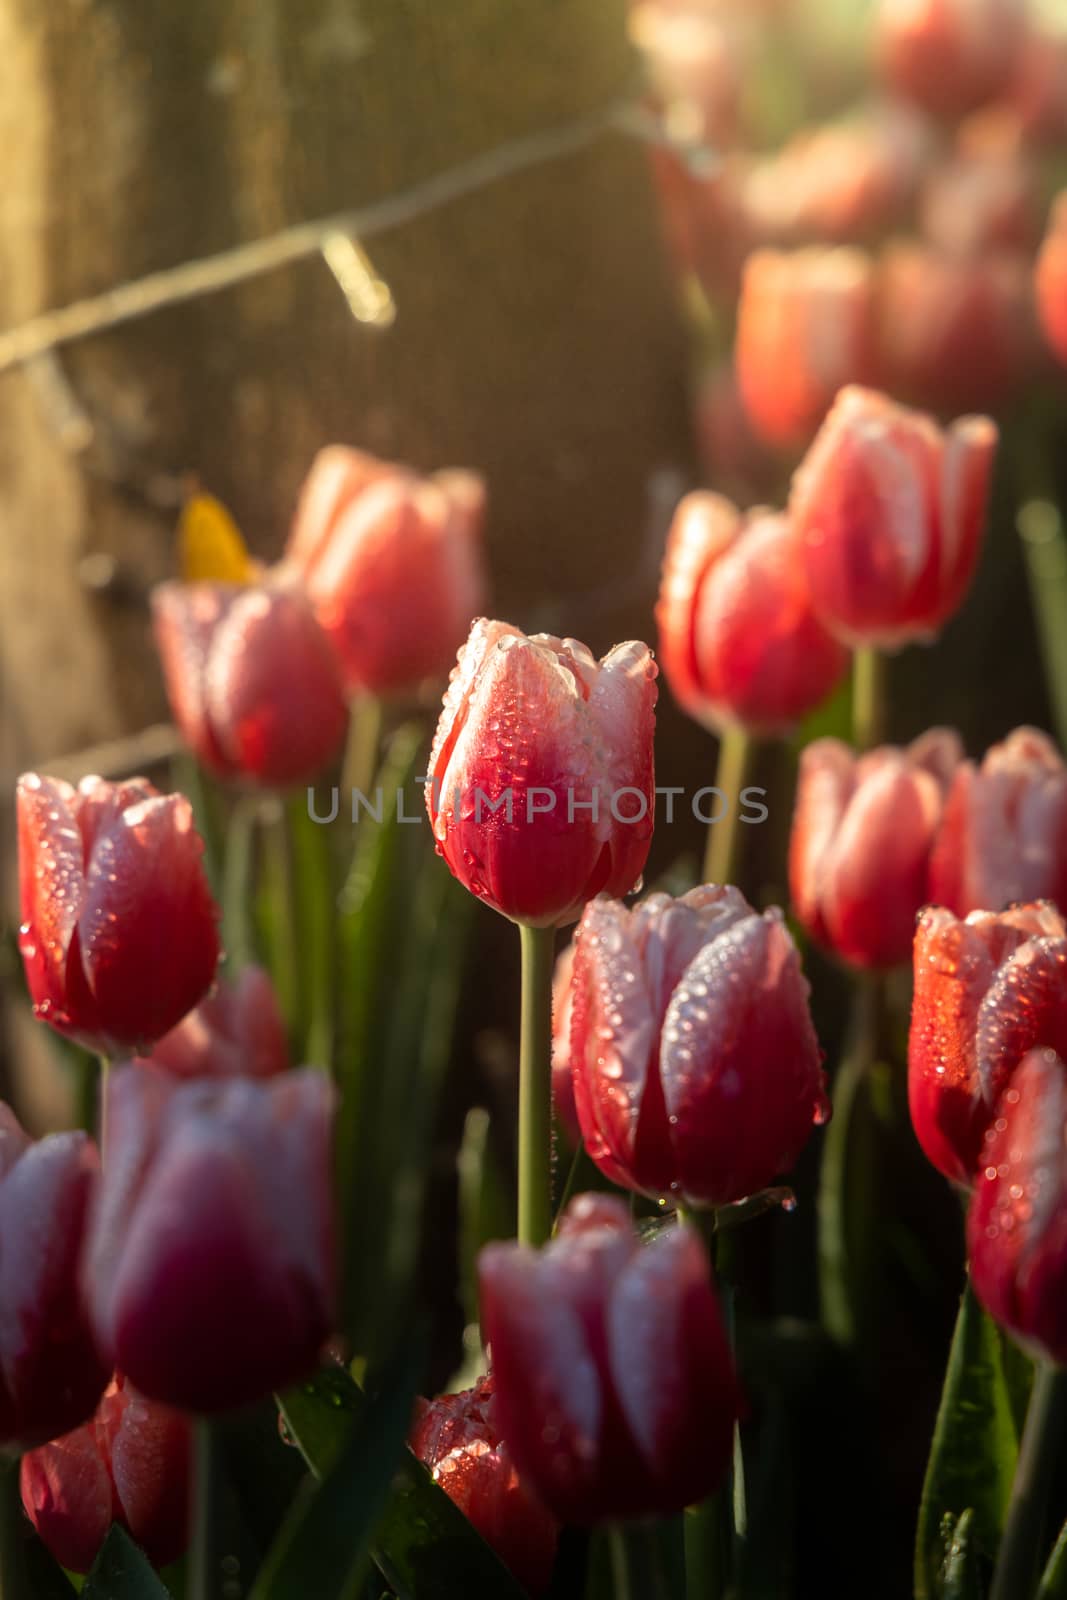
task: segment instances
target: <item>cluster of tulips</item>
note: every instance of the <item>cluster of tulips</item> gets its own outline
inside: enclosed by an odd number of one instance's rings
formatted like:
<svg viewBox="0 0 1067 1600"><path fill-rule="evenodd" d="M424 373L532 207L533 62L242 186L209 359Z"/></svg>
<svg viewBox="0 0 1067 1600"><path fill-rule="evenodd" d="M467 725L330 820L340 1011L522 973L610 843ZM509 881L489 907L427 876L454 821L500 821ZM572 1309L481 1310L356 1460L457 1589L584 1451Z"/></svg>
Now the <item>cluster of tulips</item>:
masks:
<svg viewBox="0 0 1067 1600"><path fill-rule="evenodd" d="M935 637L962 605L979 560L999 430L987 415L940 422L869 385L885 374L851 358L874 298L865 256L754 253L740 284L736 375L753 429L777 444L810 439L783 510L741 510L717 492L687 495L667 536L657 612L659 664L676 702L720 741L720 790L735 802L754 740L787 736L852 676L857 746L821 737L801 750L789 853L790 914L749 904L736 808L710 827L706 871L681 893L641 892L658 806L654 723L659 669L648 645L629 640L598 660L585 645L484 618L486 486L472 471L418 472L337 446L312 464L281 563L264 570L236 543L152 597L156 639L173 716L191 753L234 794L299 790L333 767L352 728L365 746L368 705L421 697L453 665L423 781L432 842L456 880L521 931L517 1237L485 1243L478 1260L482 1368L472 1386L415 1403L407 1447L530 1595L551 1592L563 1528L610 1529L618 1595L655 1600L632 1530L685 1511L684 1580L690 1600L730 1593L731 1507L743 1501L745 1393L735 1335L727 1240L771 1204L816 1130L849 1131L823 1068L800 951L810 939L843 966L861 997L913 962L907 1078L912 1127L924 1154L966 1196L969 1291L1038 1364L1017 1483L1001 1538L972 1557L997 1600L1029 1600L1051 1537L1044 1520L1067 1348L1067 767L1051 738L1023 726L974 762L952 729L928 729L904 749L880 744L886 654ZM138 779L65 781L31 773L18 784L21 953L35 1015L102 1061L91 1126L33 1141L0 1105L0 1431L37 1537L68 1572L89 1572L116 1522L162 1568L195 1543L192 1600L223 1594L200 1430L285 1392L324 1371L376 1379L345 1334L334 1132L345 1105L327 1058L294 1068L283 1007L267 973L251 962L221 976L220 917L191 800ZM945 308L996 340L994 244L1029 219L1027 149L1065 109L1014 0L885 1L878 9L883 71L909 103L957 120L958 145L923 196L932 242L879 267L903 299L890 316L902 353ZM710 180L665 156L670 217L704 280L721 291L727 195L764 239L869 235L905 208L933 132L916 122L822 130L771 159L729 158ZM728 139L740 24L735 7L636 6L633 25L654 66L665 115L696 117L700 139ZM1067 234L1054 224L1036 275L1048 341L1067 360ZM553 1201L553 1123L601 1187ZM966 1506L950 1507L943 1594L964 1570ZM961 378L997 375L976 336ZM947 241L957 187L975 234ZM993 104L988 147L965 117ZM29 1535L0 1516L0 1547ZM382 1559L383 1583L415 1595Z"/></svg>

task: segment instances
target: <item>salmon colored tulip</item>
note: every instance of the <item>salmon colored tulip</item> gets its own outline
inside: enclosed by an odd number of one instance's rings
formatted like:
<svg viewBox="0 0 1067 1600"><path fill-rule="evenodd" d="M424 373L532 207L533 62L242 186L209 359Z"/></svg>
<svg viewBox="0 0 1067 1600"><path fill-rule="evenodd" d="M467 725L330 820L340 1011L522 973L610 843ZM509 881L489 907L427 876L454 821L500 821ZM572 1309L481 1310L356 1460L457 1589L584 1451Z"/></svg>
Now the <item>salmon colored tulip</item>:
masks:
<svg viewBox="0 0 1067 1600"><path fill-rule="evenodd" d="M108 1083L104 1174L94 1214L83 1275L98 1343L109 1359L148 1397L204 1414L237 1408L299 1379L312 1369L334 1326L334 1220L331 1181L332 1088L324 1074L307 1068L259 1083L248 1078L181 1083L149 1064L113 1070Z"/></svg>
<svg viewBox="0 0 1067 1600"><path fill-rule="evenodd" d="M588 905L576 935L571 1051L576 1109L587 1153L611 1181L651 1195L672 1195L696 1207L726 1205L766 1187L792 1166L813 1130L828 1114L825 1080L797 952L778 910L757 914L735 888L705 886L676 899L655 893L631 910L603 896Z"/></svg>
<svg viewBox="0 0 1067 1600"><path fill-rule="evenodd" d="M347 711L338 670L329 644L298 585L275 579L244 588L211 582L162 584L152 595L155 632L172 713L187 744L203 764L218 775L276 787L300 785L314 777L337 753L347 728Z"/></svg>
<svg viewBox="0 0 1067 1600"><path fill-rule="evenodd" d="M584 1194L570 1203L553 1241L539 1251L515 1244L492 1244L479 1257L483 1331L494 1363L495 1415L502 1438L524 1481L561 1520L577 1524L674 1513L708 1495L722 1480L729 1464L740 1397L729 1345L710 1278L705 1247L690 1228L671 1228L643 1247L634 1234L627 1207L616 1198Z"/></svg>
<svg viewBox="0 0 1067 1600"><path fill-rule="evenodd" d="M960 916L979 910L999 911L1016 902L1049 899L1067 910L1067 767L1052 741L1037 729L1022 727L988 751L980 766L968 760L956 772L946 807L945 820L932 856L929 898Z"/></svg>
<svg viewBox="0 0 1067 1600"><path fill-rule="evenodd" d="M416 1417L409 1439L410 1447L434 1478L531 1595L541 1596L550 1584L559 1529L557 1521L519 1477L500 1435L495 1413L493 1377L489 1375L468 1390L417 1402Z"/></svg>
<svg viewBox="0 0 1067 1600"><path fill-rule="evenodd" d="M473 473L450 469L422 479L408 469L333 445L317 455L303 490L285 556L286 566L300 573L319 621L334 647L348 692L366 691L377 695L409 693L427 680L443 678L486 596L481 543L486 497L483 480Z"/></svg>
<svg viewBox="0 0 1067 1600"><path fill-rule="evenodd" d="M1025 7L1022 0L880 0L876 12L876 46L881 73L890 87L936 115L956 118L1006 91L1017 67L1025 35Z"/></svg>
<svg viewBox="0 0 1067 1600"><path fill-rule="evenodd" d="M183 1555L189 1539L188 1485L190 1476L191 1430L187 1417L138 1394L121 1375L115 1375L90 1422L24 1455L19 1469L22 1504L39 1537L62 1566L77 1573L88 1573L113 1523L123 1527L157 1567L167 1565Z"/></svg>
<svg viewBox="0 0 1067 1600"><path fill-rule="evenodd" d="M914 948L914 994L909 1045L909 1100L913 1127L923 1151L940 1172L957 1183L970 1184L983 1161L983 1138L995 1115L998 1102L1023 1056L1034 1047L1048 1046L1067 1058L1067 928L1055 908L1041 903L1015 907L1005 913L974 912L961 922L947 908L929 908L920 919Z"/></svg>
<svg viewBox="0 0 1067 1600"><path fill-rule="evenodd" d="M31 1449L83 1423L92 1413L108 1379L108 1370L96 1352L78 1276L88 1210L100 1167L96 1148L83 1132L59 1133L35 1142L26 1135L9 1107L0 1101L0 1446L12 1451Z"/></svg>
<svg viewBox="0 0 1067 1600"><path fill-rule="evenodd" d="M1067 189L1057 199L1047 236L1041 250L1036 269L1035 288L1042 329L1050 346L1060 360L1067 365Z"/></svg>
<svg viewBox="0 0 1067 1600"><path fill-rule="evenodd" d="M895 648L913 640L932 638L962 603L977 562L998 431L987 418L964 417L943 431L931 418L897 405L877 392L853 387L843 390L794 479L789 511L801 545L814 608L828 628L850 645Z"/></svg>
<svg viewBox="0 0 1067 1600"><path fill-rule="evenodd" d="M162 796L143 778L115 784L88 777L75 789L64 781L28 773L18 781L17 802L21 914L20 947L35 1015L100 1054L143 1049L164 1035L202 998L212 983L219 957L218 916L203 867L203 843L195 830L189 801L179 794Z"/></svg>
<svg viewBox="0 0 1067 1600"><path fill-rule="evenodd" d="M454 668L436 733L428 770L427 807L441 854L458 880L488 904L516 922L537 926L561 925L576 919L585 903L601 890L618 895L631 892L643 871L652 835L654 798L653 747L656 666L646 645L633 641L617 646L599 662L580 641L522 633L504 622L477 620Z"/></svg>
<svg viewBox="0 0 1067 1600"><path fill-rule="evenodd" d="M930 860L953 774L962 756L960 741L951 730L934 729L905 749L883 747L859 757L838 739L818 739L802 751L790 847L789 871L792 906L804 929L821 945L857 967L884 968L910 961L917 914L930 898Z"/></svg>
<svg viewBox="0 0 1067 1600"><path fill-rule="evenodd" d="M232 982L224 982L154 1046L149 1060L179 1078L238 1077L269 1078L288 1070L291 1062L285 1023L271 980L262 967L248 966Z"/></svg>
<svg viewBox="0 0 1067 1600"><path fill-rule="evenodd" d="M813 615L800 548L787 517L760 508L743 516L727 499L711 493L692 493L678 506L668 538L657 611L662 667L677 701L695 718L718 731L731 722L761 733L783 733L828 697L848 668L848 654Z"/></svg>

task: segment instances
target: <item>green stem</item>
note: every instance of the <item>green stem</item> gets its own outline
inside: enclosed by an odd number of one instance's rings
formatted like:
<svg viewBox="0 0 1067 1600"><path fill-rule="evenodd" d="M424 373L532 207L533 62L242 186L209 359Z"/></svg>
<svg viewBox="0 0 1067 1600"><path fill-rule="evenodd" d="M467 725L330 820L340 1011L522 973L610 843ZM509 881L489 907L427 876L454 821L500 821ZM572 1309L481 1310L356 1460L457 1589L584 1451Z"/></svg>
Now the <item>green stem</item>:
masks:
<svg viewBox="0 0 1067 1600"><path fill-rule="evenodd" d="M865 647L855 651L853 671L853 720L854 742L859 751L871 750L885 739L886 729L888 663L883 653L873 648Z"/></svg>
<svg viewBox="0 0 1067 1600"><path fill-rule="evenodd" d="M362 694L355 697L350 704L350 717L348 735L342 768L342 811L346 817L351 815L353 790L357 790L369 800L373 800L372 791L379 767L379 751L383 719L383 707L380 698L370 694Z"/></svg>
<svg viewBox="0 0 1067 1600"><path fill-rule="evenodd" d="M188 1600L221 1600L224 1581L220 1505L223 1475L222 1467L220 1425L213 1420L198 1417L193 1424L192 1474L190 1500L192 1508L192 1535L188 1561Z"/></svg>
<svg viewBox="0 0 1067 1600"><path fill-rule="evenodd" d="M3 1457L0 1486L0 1597L4 1600L31 1600L31 1590L26 1561L25 1539L27 1527L22 1508L20 1488L20 1457Z"/></svg>
<svg viewBox="0 0 1067 1600"><path fill-rule="evenodd" d="M727 724L720 738L715 787L724 799L727 808L719 821L709 824L703 868L703 882L723 884L733 882L737 874L741 851L740 795L750 771L754 750L753 740L743 727Z"/></svg>
<svg viewBox="0 0 1067 1600"><path fill-rule="evenodd" d="M608 1530L613 1582L613 1600L665 1600L664 1578L657 1548L654 1523L631 1522L623 1524L612 1524Z"/></svg>
<svg viewBox="0 0 1067 1600"><path fill-rule="evenodd" d="M1033 1593L1041 1555L1046 1546L1046 1527L1048 1492L1067 1433L1067 1370L1042 1361L1037 1368L1020 1449L1004 1533L990 1593L990 1600L1024 1600Z"/></svg>
<svg viewBox="0 0 1067 1600"><path fill-rule="evenodd" d="M865 974L857 976L852 1015L845 1052L833 1083L833 1116L825 1132L817 1198L819 1281L822 1322L833 1339L846 1344L855 1343L865 1325L870 1286L874 1195L874 1179L872 1169L874 1128L870 1098L870 1075L878 1049L879 990L881 979Z"/></svg>
<svg viewBox="0 0 1067 1600"><path fill-rule="evenodd" d="M107 1093L111 1062L107 1055L101 1054L99 1058L98 1070L94 1077L96 1095L95 1108L98 1120L98 1139L100 1154L103 1161L107 1132Z"/></svg>
<svg viewBox="0 0 1067 1600"><path fill-rule="evenodd" d="M1023 545L1046 682L1054 723L1061 746L1067 749L1067 629L1062 625L1067 601L1067 538L1062 517L1056 505L1047 499L1035 499L1023 504L1017 516L1017 528Z"/></svg>
<svg viewBox="0 0 1067 1600"><path fill-rule="evenodd" d="M743 1480L739 1486L736 1479L725 1482L720 1489L703 1501L686 1509L684 1515L684 1539L686 1586L686 1600L714 1600L728 1592L732 1562L734 1531L745 1520ZM736 1264L734 1253L737 1240L716 1232L714 1212L678 1207L678 1220L697 1234L717 1272L725 1322L732 1347L735 1339L733 1274ZM739 1431L735 1427L734 1470L740 1463Z"/></svg>
<svg viewBox="0 0 1067 1600"><path fill-rule="evenodd" d="M243 794L234 798L226 832L222 889L223 937L229 973L236 974L253 959L253 941L250 922L251 884L253 867L255 830L259 804L259 797Z"/></svg>
<svg viewBox="0 0 1067 1600"><path fill-rule="evenodd" d="M97 1134L99 1066L98 1060L90 1054L79 1055L72 1067L73 1091L73 1118L75 1126L83 1130L95 1138Z"/></svg>
<svg viewBox="0 0 1067 1600"><path fill-rule="evenodd" d="M286 807L279 799L273 805L263 828L263 868L269 889L273 951L272 974L280 1003L293 1037L298 1030L301 1004L292 841ZM296 1042L297 1054L303 1054L305 1040L302 1036Z"/></svg>
<svg viewBox="0 0 1067 1600"><path fill-rule="evenodd" d="M552 985L555 930L520 926L522 966L518 1156L518 1236L520 1243L538 1246L548 1241L551 1231L551 1047Z"/></svg>
<svg viewBox="0 0 1067 1600"><path fill-rule="evenodd" d="M1067 1600L1067 1522L1064 1523L1045 1569L1036 1596L1036 1600Z"/></svg>

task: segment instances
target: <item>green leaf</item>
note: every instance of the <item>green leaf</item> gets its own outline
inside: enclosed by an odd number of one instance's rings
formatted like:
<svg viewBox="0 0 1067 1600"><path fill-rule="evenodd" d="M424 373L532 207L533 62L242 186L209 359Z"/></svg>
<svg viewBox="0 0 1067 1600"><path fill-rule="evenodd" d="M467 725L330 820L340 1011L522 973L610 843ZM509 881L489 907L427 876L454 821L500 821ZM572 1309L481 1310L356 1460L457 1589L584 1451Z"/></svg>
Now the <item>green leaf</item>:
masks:
<svg viewBox="0 0 1067 1600"><path fill-rule="evenodd" d="M1036 1600L1067 1600L1067 1522L1064 1523L1039 1584Z"/></svg>
<svg viewBox="0 0 1067 1600"><path fill-rule="evenodd" d="M344 1411L344 1388L326 1384L323 1389L334 1412L344 1420L329 1439L319 1430L320 1449L325 1444L326 1467L320 1478L307 1482L286 1519L254 1585L251 1600L292 1600L296 1596L330 1596L332 1600L358 1600L370 1563L370 1538L389 1496L393 1471L404 1450L414 1396L416 1363L414 1348L410 1345L394 1362L378 1393L359 1410Z"/></svg>
<svg viewBox="0 0 1067 1600"><path fill-rule="evenodd" d="M477 1106L468 1111L457 1161L459 1196L460 1296L468 1326L477 1324L479 1317L479 1299L477 1277L477 1257L482 1247L491 1240L512 1238L515 1234L516 1210L513 1186L505 1184L491 1136L490 1115L485 1108Z"/></svg>
<svg viewBox="0 0 1067 1600"><path fill-rule="evenodd" d="M820 1303L823 1324L832 1337L844 1344L863 1345L872 1319L872 1293L878 1237L875 1188L877 1125L870 1098L871 1054L870 998L865 986L857 988L849 1040L832 1085L833 1115L824 1135L817 1204Z"/></svg>
<svg viewBox="0 0 1067 1600"><path fill-rule="evenodd" d="M984 1600L986 1589L982 1564L974 1540L974 1511L968 1508L959 1518L948 1540L943 1572L942 1589L944 1600Z"/></svg>
<svg viewBox="0 0 1067 1600"><path fill-rule="evenodd" d="M1002 1339L993 1321L981 1310L968 1282L961 1301L920 1506L915 1557L915 1600L933 1600L944 1593L942 1576L946 1555L943 1525L947 1517L953 1536L964 1513L970 1510L973 1518L967 1527L967 1545L980 1557L992 1561L997 1551L1018 1458L1019 1435L1004 1365Z"/></svg>
<svg viewBox="0 0 1067 1600"><path fill-rule="evenodd" d="M143 1553L122 1528L115 1523L111 1528L81 1591L82 1600L169 1600L169 1593Z"/></svg>
<svg viewBox="0 0 1067 1600"><path fill-rule="evenodd" d="M292 848L294 912L297 963L299 976L297 1029L303 1060L315 1065L328 1066L333 1051L334 947L334 926L336 906L330 833L326 824L316 823L309 811L304 791L286 807L286 821Z"/></svg>
<svg viewBox="0 0 1067 1600"><path fill-rule="evenodd" d="M477 1596L479 1600L520 1600L524 1592L484 1540L410 1452L404 1449L395 1468L391 1495L374 1528L371 1548L378 1567L401 1600L450 1600L458 1594ZM286 1426L317 1477L331 1473L356 1428L363 1437L369 1404L359 1387L343 1368L324 1369L312 1382L279 1397Z"/></svg>

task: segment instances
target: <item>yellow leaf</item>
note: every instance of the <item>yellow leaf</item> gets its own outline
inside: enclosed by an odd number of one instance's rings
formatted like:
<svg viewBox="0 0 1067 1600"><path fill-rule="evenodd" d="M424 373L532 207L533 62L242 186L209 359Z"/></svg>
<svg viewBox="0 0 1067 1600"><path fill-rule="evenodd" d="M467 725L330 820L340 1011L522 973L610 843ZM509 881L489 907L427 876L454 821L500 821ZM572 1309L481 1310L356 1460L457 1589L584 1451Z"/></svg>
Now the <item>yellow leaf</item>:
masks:
<svg viewBox="0 0 1067 1600"><path fill-rule="evenodd" d="M254 581L257 568L230 513L221 502L209 494L197 493L188 500L183 509L178 529L179 563L182 578L187 582L210 581L244 584Z"/></svg>

